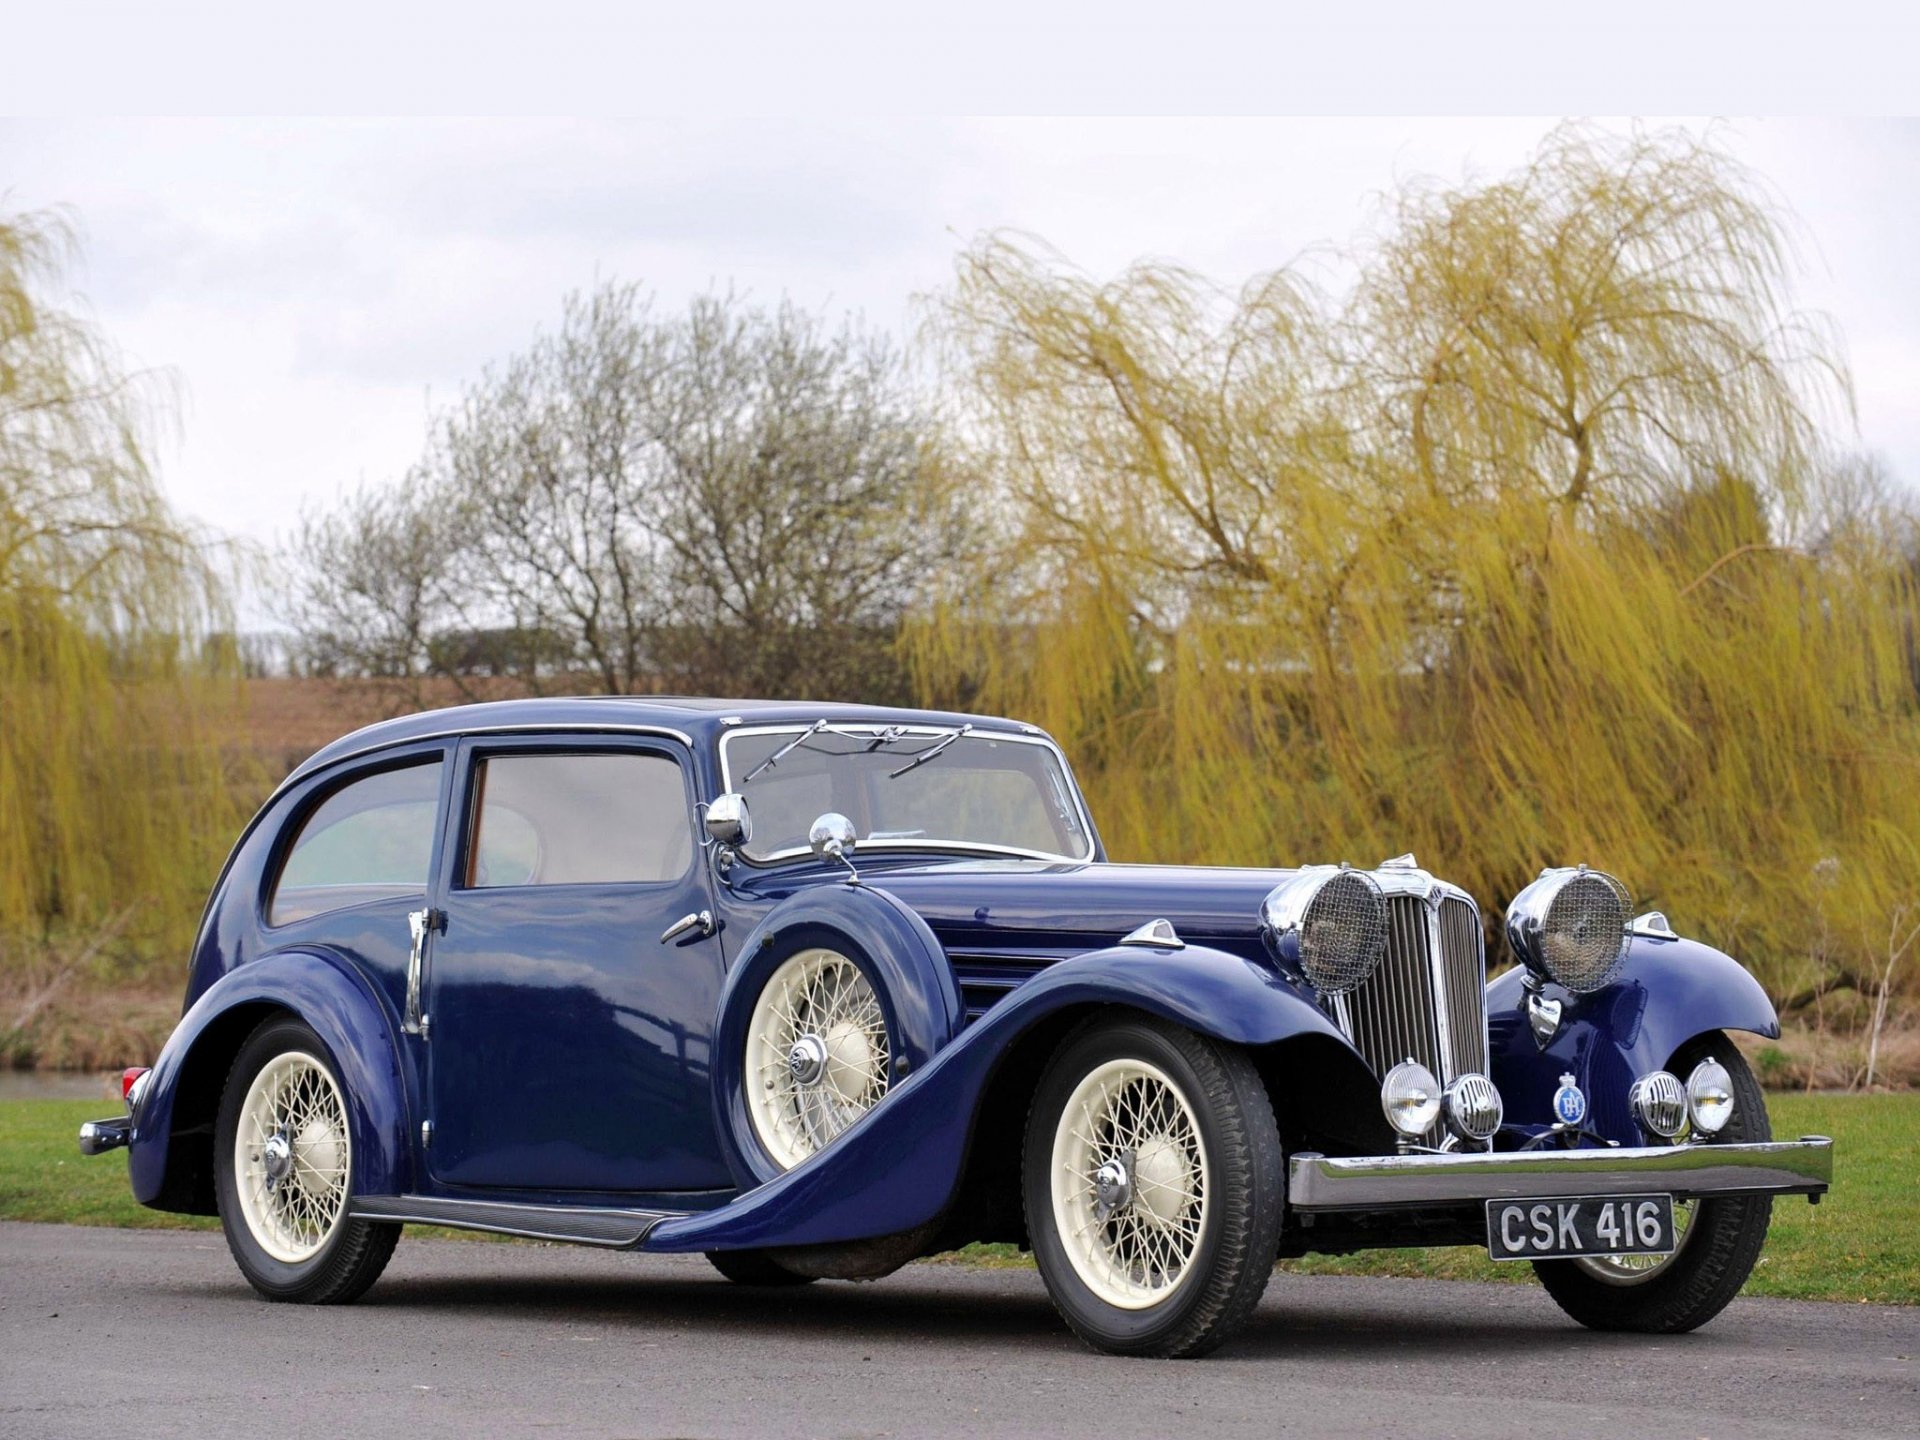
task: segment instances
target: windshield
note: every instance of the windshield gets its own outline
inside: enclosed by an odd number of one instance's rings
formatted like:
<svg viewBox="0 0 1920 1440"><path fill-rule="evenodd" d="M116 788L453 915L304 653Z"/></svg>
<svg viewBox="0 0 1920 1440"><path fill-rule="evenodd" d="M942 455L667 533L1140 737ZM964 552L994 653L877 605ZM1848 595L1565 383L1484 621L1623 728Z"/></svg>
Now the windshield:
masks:
<svg viewBox="0 0 1920 1440"><path fill-rule="evenodd" d="M1070 781L1053 747L1034 738L934 727L820 724L732 732L722 744L725 785L745 795L752 819L752 841L743 848L747 859L767 860L807 851L809 827L822 813L836 811L852 820L861 848L981 849L1079 861L1092 857L1092 842Z"/></svg>

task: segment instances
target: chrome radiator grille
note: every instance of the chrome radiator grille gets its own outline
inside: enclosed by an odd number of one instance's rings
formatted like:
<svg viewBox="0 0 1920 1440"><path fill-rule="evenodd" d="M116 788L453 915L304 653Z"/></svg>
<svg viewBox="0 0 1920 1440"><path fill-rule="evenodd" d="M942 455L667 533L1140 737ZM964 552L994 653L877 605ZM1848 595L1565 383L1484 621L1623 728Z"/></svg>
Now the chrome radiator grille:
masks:
<svg viewBox="0 0 1920 1440"><path fill-rule="evenodd" d="M1403 1059L1412 1058L1429 1068L1445 1084L1466 1071L1487 1072L1484 944L1477 915L1467 902L1450 896L1441 902L1436 923L1429 905L1420 898L1402 895L1389 897L1386 955L1372 977L1336 1006L1340 1024L1379 1076Z"/></svg>

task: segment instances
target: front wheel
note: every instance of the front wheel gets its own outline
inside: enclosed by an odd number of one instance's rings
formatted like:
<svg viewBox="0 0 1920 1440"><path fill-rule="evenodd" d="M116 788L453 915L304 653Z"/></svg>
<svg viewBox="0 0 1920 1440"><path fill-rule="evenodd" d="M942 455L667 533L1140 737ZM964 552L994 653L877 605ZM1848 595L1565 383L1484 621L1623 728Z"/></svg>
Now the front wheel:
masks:
<svg viewBox="0 0 1920 1440"><path fill-rule="evenodd" d="M816 1277L802 1274L788 1269L767 1256L763 1251L750 1250L706 1251L706 1258L723 1277L737 1284L755 1287L791 1287L812 1283Z"/></svg>
<svg viewBox="0 0 1920 1440"><path fill-rule="evenodd" d="M1739 1292L1757 1261L1770 1224L1771 1197L1762 1195L1675 1201L1676 1247L1669 1256L1537 1261L1534 1268L1545 1289L1570 1317L1593 1330L1677 1334L1696 1328L1717 1315ZM1763 1092L1743 1057L1722 1032L1712 1032L1689 1043L1676 1054L1670 1068L1683 1079L1702 1059L1715 1058L1726 1068L1733 1083L1734 1112L1719 1137L1729 1142L1758 1142L1772 1139Z"/></svg>
<svg viewBox="0 0 1920 1440"><path fill-rule="evenodd" d="M1256 1306L1273 1269L1284 1205L1282 1150L1271 1105L1258 1072L1243 1052L1214 1044L1191 1031L1153 1019L1092 1021L1069 1040L1043 1076L1030 1112L1023 1162L1025 1214L1034 1254L1053 1302L1074 1332L1096 1349L1119 1355L1200 1356L1225 1341Z"/></svg>
<svg viewBox="0 0 1920 1440"><path fill-rule="evenodd" d="M296 1018L269 1019L247 1039L233 1065L220 1103L215 1136L216 1195L229 1250L249 1282L266 1299L319 1304L351 1302L373 1284L387 1264L403 1226L347 1217L354 1161L345 1092L320 1037Z"/></svg>

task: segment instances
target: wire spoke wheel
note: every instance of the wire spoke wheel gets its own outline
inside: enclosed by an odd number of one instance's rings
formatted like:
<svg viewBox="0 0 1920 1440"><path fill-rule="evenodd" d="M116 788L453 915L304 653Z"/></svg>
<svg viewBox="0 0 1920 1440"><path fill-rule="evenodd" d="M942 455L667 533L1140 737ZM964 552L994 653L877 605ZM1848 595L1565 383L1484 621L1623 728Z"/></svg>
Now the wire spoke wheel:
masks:
<svg viewBox="0 0 1920 1440"><path fill-rule="evenodd" d="M1595 1278L1607 1284L1628 1286L1646 1283L1679 1259L1685 1250L1692 1229L1698 1202L1693 1200L1676 1200L1673 1205L1674 1250L1664 1255L1628 1255L1580 1257L1576 1263Z"/></svg>
<svg viewBox="0 0 1920 1440"><path fill-rule="evenodd" d="M863 971L849 957L828 948L800 950L770 976L756 1003L748 1027L745 1089L754 1133L773 1160L785 1170L829 1144L885 1095L891 1072L891 1047L879 996Z"/></svg>
<svg viewBox="0 0 1920 1440"><path fill-rule="evenodd" d="M236 1188L242 1216L254 1240L275 1260L297 1265L322 1251L346 1212L351 1151L343 1097L329 1070L311 1054L290 1050L273 1058L255 1075L240 1106L234 1148Z"/></svg>
<svg viewBox="0 0 1920 1440"><path fill-rule="evenodd" d="M1167 1300L1188 1280L1207 1220L1209 1165L1197 1120L1185 1096L1165 1071L1141 1059L1118 1059L1098 1066L1084 1077L1069 1098L1055 1129L1051 1169L1053 1213L1065 1252L1078 1278L1103 1301L1123 1309L1145 1309Z"/></svg>

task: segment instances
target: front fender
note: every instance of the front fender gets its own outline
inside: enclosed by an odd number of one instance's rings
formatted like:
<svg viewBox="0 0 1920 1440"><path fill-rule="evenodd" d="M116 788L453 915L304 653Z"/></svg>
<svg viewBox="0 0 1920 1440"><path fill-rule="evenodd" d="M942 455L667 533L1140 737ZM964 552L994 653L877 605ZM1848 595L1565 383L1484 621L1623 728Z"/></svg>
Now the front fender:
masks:
<svg viewBox="0 0 1920 1440"><path fill-rule="evenodd" d="M161 1051L141 1103L129 1147L129 1171L135 1200L157 1208L212 1214L212 1126L229 1069L240 1044L270 1013L290 1012L312 1028L327 1048L346 1095L354 1160L353 1183L356 1193L406 1193L411 1178L407 1098L395 1023L378 993L352 963L324 949L299 949L267 955L231 971L206 990L184 1016Z"/></svg>
<svg viewBox="0 0 1920 1440"><path fill-rule="evenodd" d="M1641 1134L1628 1106L1628 1089L1637 1077L1664 1067L1687 1041L1713 1030L1745 1031L1773 1038L1780 1034L1776 1013L1764 990L1746 969L1725 953L1692 940L1634 937L1617 981L1597 991L1579 996L1552 982L1543 987L1543 996L1562 1005L1560 1027L1544 1050L1536 1041L1526 1014L1522 967L1507 971L1488 986L1492 1078L1503 1097L1510 1124L1551 1125L1551 1100L1561 1074L1573 1073L1589 1101L1591 1129L1622 1144L1640 1144Z"/></svg>
<svg viewBox="0 0 1920 1440"><path fill-rule="evenodd" d="M745 1093L747 1034L753 1008L770 974L796 951L816 944L845 951L872 976L893 1038L895 1075L905 1076L925 1067L952 1039L965 1019L962 996L943 949L922 916L887 891L862 884L821 887L799 892L776 906L744 941L719 997L711 1064L715 1126L733 1172L743 1187L753 1187L781 1173L753 1139Z"/></svg>
<svg viewBox="0 0 1920 1440"><path fill-rule="evenodd" d="M718 1210L667 1221L650 1234L646 1249L682 1251L819 1244L896 1234L931 1222L951 1204L962 1174L982 1096L1002 1059L1034 1026L1070 1007L1123 1006L1187 1026L1216 1040L1252 1048L1307 1034L1326 1036L1352 1055L1352 1048L1328 1017L1271 969L1211 948L1191 947L1175 952L1121 946L1087 953L1053 965L1002 1000L821 1152Z"/></svg>

